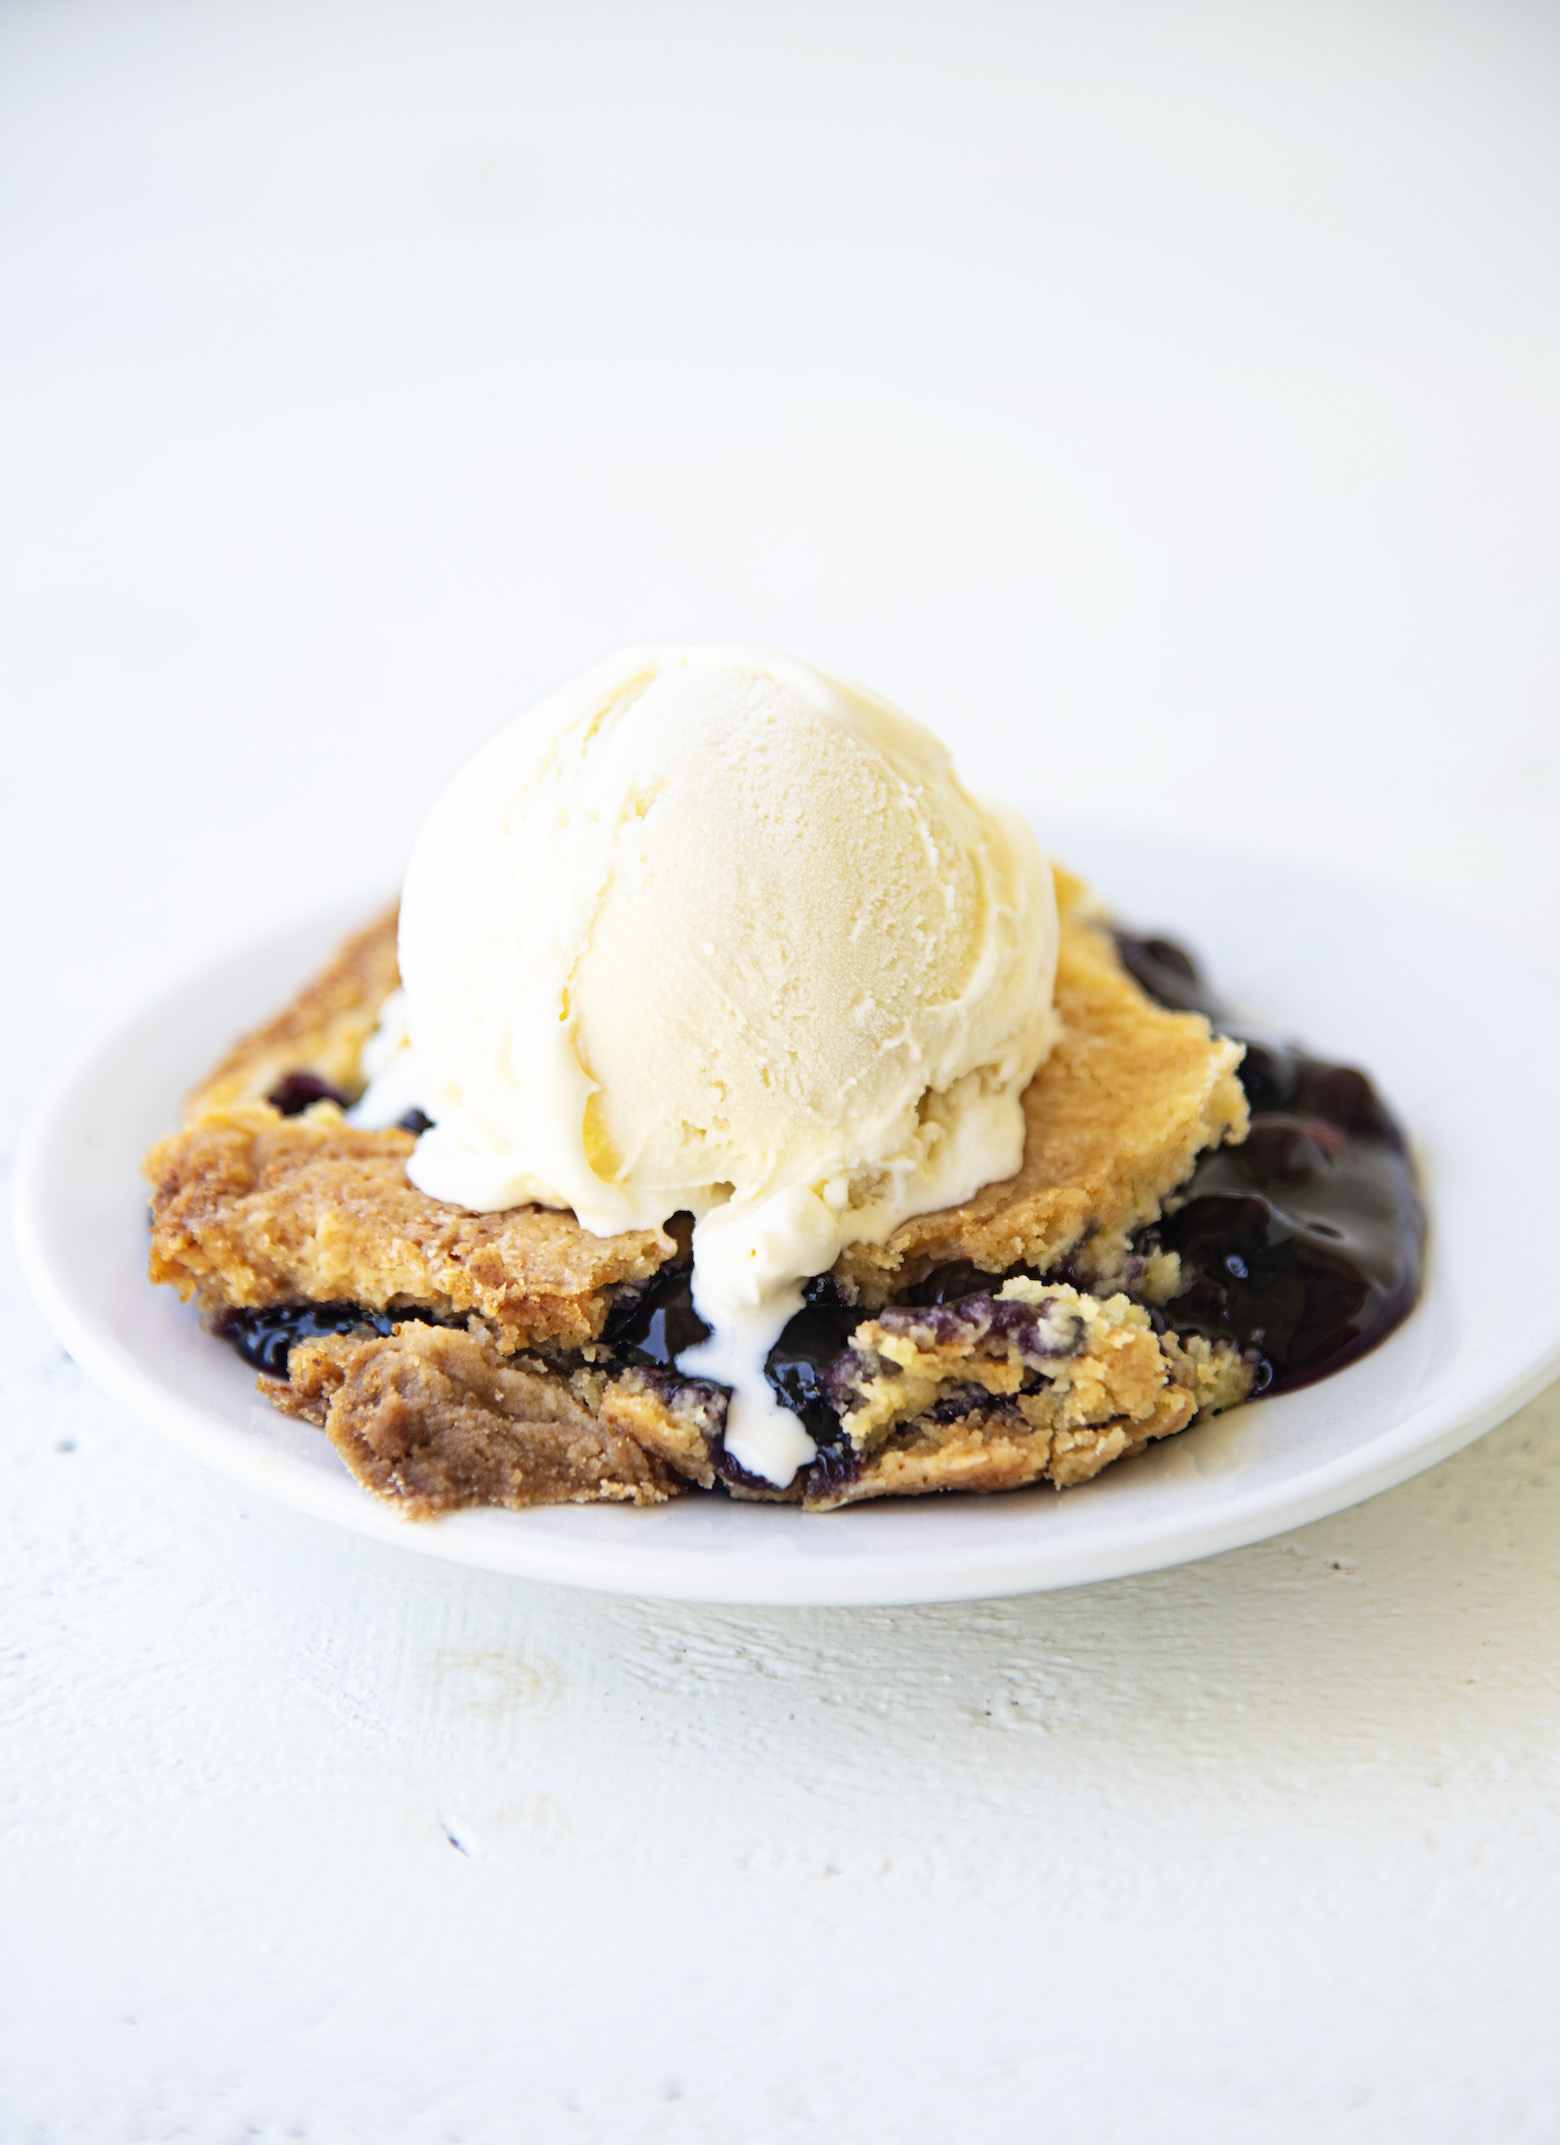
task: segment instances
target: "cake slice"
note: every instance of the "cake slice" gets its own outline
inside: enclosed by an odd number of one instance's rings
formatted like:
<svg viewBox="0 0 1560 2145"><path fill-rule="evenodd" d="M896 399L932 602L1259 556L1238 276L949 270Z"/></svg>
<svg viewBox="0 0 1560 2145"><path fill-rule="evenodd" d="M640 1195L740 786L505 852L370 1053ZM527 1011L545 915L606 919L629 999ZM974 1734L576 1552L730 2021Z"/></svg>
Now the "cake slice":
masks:
<svg viewBox="0 0 1560 2145"><path fill-rule="evenodd" d="M956 1208L906 1221L882 1246L848 1246L828 1281L812 1285L825 1345L799 1405L820 1447L818 1460L782 1493L743 1474L723 1452L724 1392L677 1373L667 1323L687 1285L686 1226L594 1237L567 1212L533 1206L480 1215L426 1197L405 1176L414 1130L358 1131L342 1115L361 1088L361 1050L397 980L393 913L357 935L281 1015L238 1043L189 1098L182 1127L152 1149L152 1279L172 1285L262 1370L261 1387L280 1406L320 1425L363 1486L414 1519L478 1503L516 1507L562 1501L654 1502L695 1487L831 1508L867 1497L1079 1481L1251 1390L1256 1356L1225 1339L1176 1335L1160 1311L1178 1287L1177 1260L1142 1243L1204 1151L1246 1133L1239 1044L1213 1032L1204 1016L1155 1004L1120 963L1110 933L1075 880L1058 873L1062 928L1055 1002L1061 1037L1025 1096L1027 1140L1019 1174Z"/></svg>

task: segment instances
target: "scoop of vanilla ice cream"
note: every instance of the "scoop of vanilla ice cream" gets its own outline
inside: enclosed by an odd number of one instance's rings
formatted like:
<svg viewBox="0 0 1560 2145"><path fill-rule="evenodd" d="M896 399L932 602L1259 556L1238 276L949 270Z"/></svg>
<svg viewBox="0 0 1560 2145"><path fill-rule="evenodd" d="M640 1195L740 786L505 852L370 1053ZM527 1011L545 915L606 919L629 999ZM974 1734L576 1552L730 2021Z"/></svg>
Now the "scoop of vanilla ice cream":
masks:
<svg viewBox="0 0 1560 2145"><path fill-rule="evenodd" d="M956 1202L1018 1168L1024 1139L1020 1097L1049 1045L1057 924L1050 874L1025 823L964 791L942 744L883 700L782 656L737 647L635 649L562 689L508 727L455 777L420 834L405 884L399 934L404 995L359 1121L381 1121L412 1094L431 1119L408 1170L429 1195L481 1210L534 1201L568 1207L597 1234L658 1224L680 1209L695 1214L693 1298L713 1335L678 1366L732 1386L726 1449L754 1473L783 1484L815 1451L798 1419L778 1406L763 1375L764 1357L801 1301L800 1281L831 1266L846 1241L880 1240L909 1215Z"/></svg>

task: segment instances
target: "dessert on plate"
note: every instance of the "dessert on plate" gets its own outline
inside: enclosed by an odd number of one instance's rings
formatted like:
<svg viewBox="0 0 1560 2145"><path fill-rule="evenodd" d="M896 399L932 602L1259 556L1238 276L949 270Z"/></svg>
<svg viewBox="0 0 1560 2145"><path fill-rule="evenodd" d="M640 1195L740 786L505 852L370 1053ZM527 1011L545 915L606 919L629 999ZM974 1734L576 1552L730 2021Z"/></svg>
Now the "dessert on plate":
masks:
<svg viewBox="0 0 1560 2145"><path fill-rule="evenodd" d="M1120 933L1082 884L1046 860L1019 815L969 795L938 740L880 698L787 658L741 648L632 650L524 714L459 772L418 837L398 909L370 924L275 1019L234 1045L152 1152L152 1280L173 1285L255 1368L275 1405L320 1426L361 1484L407 1516L565 1501L657 1502L694 1489L830 1509L888 1495L1077 1484L1208 1414L1341 1368L1394 1329L1418 1297L1424 1220L1403 1135L1364 1074L1231 1028L1177 945Z"/></svg>

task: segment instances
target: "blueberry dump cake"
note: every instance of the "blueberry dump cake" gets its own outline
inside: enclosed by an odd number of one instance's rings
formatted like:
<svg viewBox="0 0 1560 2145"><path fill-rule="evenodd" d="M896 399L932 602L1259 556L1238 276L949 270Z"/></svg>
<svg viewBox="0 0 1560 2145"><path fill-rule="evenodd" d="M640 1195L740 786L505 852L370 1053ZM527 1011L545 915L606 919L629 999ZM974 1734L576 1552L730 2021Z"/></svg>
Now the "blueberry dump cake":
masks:
<svg viewBox="0 0 1560 2145"><path fill-rule="evenodd" d="M1076 1484L1207 1414L1335 1372L1388 1335L1418 1298L1425 1223L1403 1134L1363 1073L1235 1029L1177 945L1123 934L1010 816L968 798L937 741L883 702L786 659L720 649L635 651L534 710L459 776L420 840L400 907L352 940L287 1009L228 1053L152 1153L152 1280L173 1285L252 1366L275 1405L320 1427L362 1485L411 1519L476 1505L659 1501L694 1489L829 1509L888 1495Z"/></svg>

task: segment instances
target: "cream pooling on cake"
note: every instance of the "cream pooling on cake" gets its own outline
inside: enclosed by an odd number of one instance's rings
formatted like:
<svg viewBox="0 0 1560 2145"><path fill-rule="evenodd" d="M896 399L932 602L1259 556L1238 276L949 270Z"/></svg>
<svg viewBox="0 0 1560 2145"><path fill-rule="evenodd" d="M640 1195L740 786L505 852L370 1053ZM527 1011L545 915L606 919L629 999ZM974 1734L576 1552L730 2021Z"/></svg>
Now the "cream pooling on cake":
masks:
<svg viewBox="0 0 1560 2145"><path fill-rule="evenodd" d="M631 650L522 715L462 770L435 808L414 850L400 914L400 1003L387 1011L358 1122L390 1123L415 1101L434 1121L409 1162L411 1180L431 1196L483 1211L535 1201L569 1208L601 1235L694 1213L694 1301L713 1334L678 1367L732 1387L726 1450L752 1473L783 1486L815 1450L797 1418L774 1402L762 1369L809 1276L829 1268L846 1242L881 1239L909 1215L956 1203L1017 1170L1025 1137L1020 1098L1048 1046L1057 928L1050 874L1026 825L965 793L940 742L882 700L781 655L721 647Z"/></svg>

